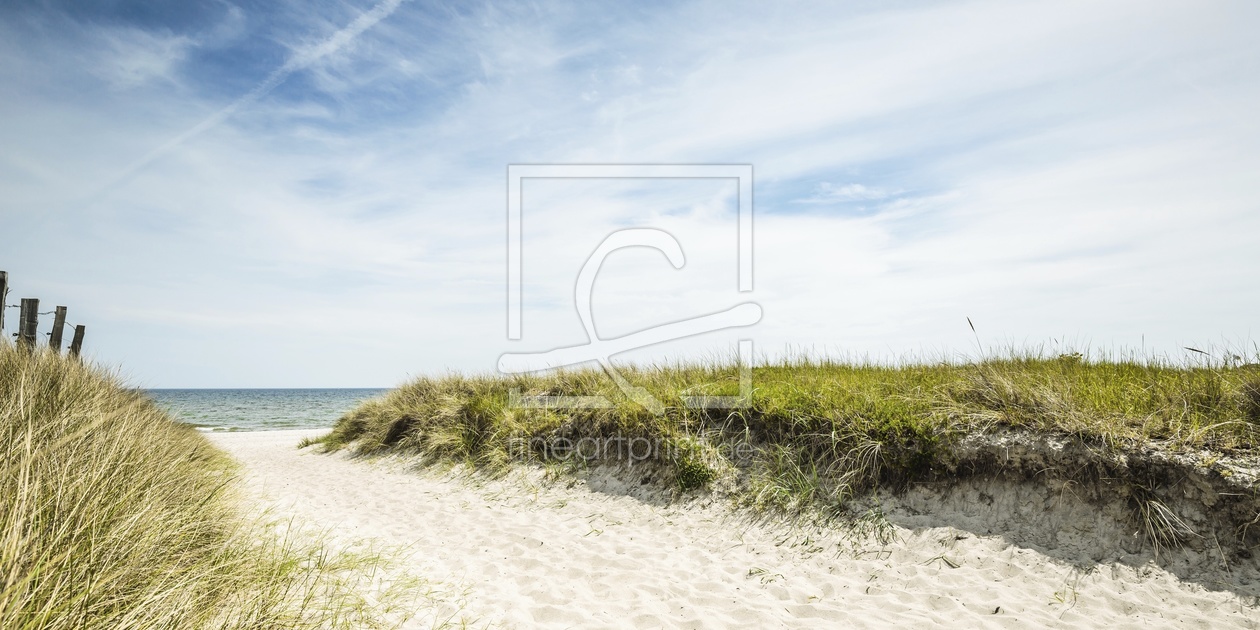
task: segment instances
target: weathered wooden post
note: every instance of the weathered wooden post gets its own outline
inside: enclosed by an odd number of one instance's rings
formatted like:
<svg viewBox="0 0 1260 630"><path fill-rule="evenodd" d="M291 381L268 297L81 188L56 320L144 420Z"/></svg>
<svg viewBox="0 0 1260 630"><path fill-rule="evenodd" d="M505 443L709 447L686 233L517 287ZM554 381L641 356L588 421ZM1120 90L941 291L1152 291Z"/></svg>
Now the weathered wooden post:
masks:
<svg viewBox="0 0 1260 630"><path fill-rule="evenodd" d="M7 307L6 303L8 291L8 276L6 271L0 271L0 332L2 332L4 328L4 320L5 312Z"/></svg>
<svg viewBox="0 0 1260 630"><path fill-rule="evenodd" d="M56 353L60 352L62 344L63 328L64 328L67 309L65 306L57 306L55 310L54 322L50 337L49 344L50 348Z"/></svg>
<svg viewBox="0 0 1260 630"><path fill-rule="evenodd" d="M85 330L85 325L76 325L73 337L69 349L69 353L71 357L77 358L80 356Z"/></svg>
<svg viewBox="0 0 1260 630"><path fill-rule="evenodd" d="M18 333L18 339L19 345L25 345L28 350L33 350L35 346L38 324L38 308L39 300L36 298L23 298L21 302L20 317Z"/></svg>

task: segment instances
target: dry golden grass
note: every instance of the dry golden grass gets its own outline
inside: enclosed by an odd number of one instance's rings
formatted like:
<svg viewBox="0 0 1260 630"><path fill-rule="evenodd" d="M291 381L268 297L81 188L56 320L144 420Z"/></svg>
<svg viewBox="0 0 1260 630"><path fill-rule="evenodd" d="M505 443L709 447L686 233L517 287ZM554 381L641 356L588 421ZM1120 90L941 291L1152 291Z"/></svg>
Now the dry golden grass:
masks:
<svg viewBox="0 0 1260 630"><path fill-rule="evenodd" d="M330 553L315 542L276 534L276 526L243 516L234 492L233 464L195 430L172 421L142 394L122 388L115 377L45 351L29 352L0 341L0 627L8 630L94 628L356 628L377 626L386 615L378 593L368 600L372 571L389 560L373 554Z"/></svg>

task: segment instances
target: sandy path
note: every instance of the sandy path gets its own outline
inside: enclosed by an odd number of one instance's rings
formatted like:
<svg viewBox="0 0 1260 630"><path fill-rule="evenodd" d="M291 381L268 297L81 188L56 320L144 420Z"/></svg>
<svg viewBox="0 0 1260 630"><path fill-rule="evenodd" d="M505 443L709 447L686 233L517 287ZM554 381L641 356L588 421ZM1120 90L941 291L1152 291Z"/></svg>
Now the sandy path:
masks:
<svg viewBox="0 0 1260 630"><path fill-rule="evenodd" d="M469 586L465 612L479 626L568 628L887 627L927 626L1018 628L1034 626L1134 628L1166 627L1189 628L1260 627L1260 612L1230 593L1209 591L1157 569L1103 565L1084 572L1031 550L950 529L898 530L899 540L886 546L867 540L856 549L839 534L790 535L782 528L749 524L717 507L698 504L655 505L620 493L617 484L531 484L526 477L477 485L431 473L408 472L399 462L352 460L295 449L298 440L311 432L213 433L211 439L245 464L247 486L278 513L318 524L343 540L366 539L412 548L408 562L429 579Z"/></svg>

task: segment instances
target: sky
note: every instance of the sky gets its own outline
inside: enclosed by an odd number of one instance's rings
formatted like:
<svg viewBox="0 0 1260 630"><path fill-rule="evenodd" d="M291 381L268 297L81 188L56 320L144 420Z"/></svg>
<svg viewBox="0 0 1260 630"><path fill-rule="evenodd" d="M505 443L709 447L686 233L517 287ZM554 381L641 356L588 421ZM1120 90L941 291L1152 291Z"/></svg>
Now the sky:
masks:
<svg viewBox="0 0 1260 630"><path fill-rule="evenodd" d="M763 359L810 354L884 361L959 359L1007 347L1185 356L1184 346L1254 349L1260 292L1260 4L1245 1L667 2L628 3L219 0L173 2L47 1L0 4L0 268L10 275L10 305L25 296L68 307L70 323L87 325L84 354L140 387L387 387L421 375L495 371L499 356L588 343L573 295L578 271L606 236L626 228L661 229L674 237L687 258L680 270L652 248L619 249L605 260L590 297L597 336L606 339L754 301L764 312L758 323L631 350L616 360L669 363L731 356L739 339L751 339ZM508 166L515 164L751 164L755 288L737 290L739 186L733 179L533 178L522 182L522 339L507 339ZM16 329L17 309L6 309L5 335Z"/></svg>

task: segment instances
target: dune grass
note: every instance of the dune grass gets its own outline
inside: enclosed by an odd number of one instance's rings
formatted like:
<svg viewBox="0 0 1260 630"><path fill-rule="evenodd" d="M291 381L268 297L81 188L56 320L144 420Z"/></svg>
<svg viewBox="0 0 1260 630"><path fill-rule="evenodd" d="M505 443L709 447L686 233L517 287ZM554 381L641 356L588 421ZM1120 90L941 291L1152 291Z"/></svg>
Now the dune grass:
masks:
<svg viewBox="0 0 1260 630"><path fill-rule="evenodd" d="M428 460L466 464L487 471L501 470L515 461L556 461L583 464L595 459L655 460L666 473L659 479L684 491L701 487L732 472L746 501L756 507L794 508L844 503L856 490L875 484L929 477L948 460L951 446L964 436L1006 427L1074 436L1112 448L1158 440L1173 449L1204 448L1220 451L1256 448L1260 431L1260 365L1237 359L1180 363L1143 359L1085 359L1077 354L1050 355L1012 353L969 363L938 362L896 365L797 360L753 368L753 391L747 407L717 410L687 407L683 396L738 394L738 371L733 364L680 365L623 369L627 380L646 389L666 406L660 416L626 398L600 370L583 370L520 376L451 376L417 379L344 415L322 442L329 450L351 446L364 454L389 450L419 453ZM615 403L611 408L529 408L513 403L513 391L522 396L606 396ZM626 443L640 444L638 452L628 453Z"/></svg>
<svg viewBox="0 0 1260 630"><path fill-rule="evenodd" d="M283 529L243 516L234 493L233 464L193 428L177 424L140 393L123 388L117 379L101 370L43 351L29 352L0 341L0 627L10 630L77 628L371 628L381 617L380 601L366 598L362 591L384 559L374 554L331 553L316 544L283 535Z"/></svg>

